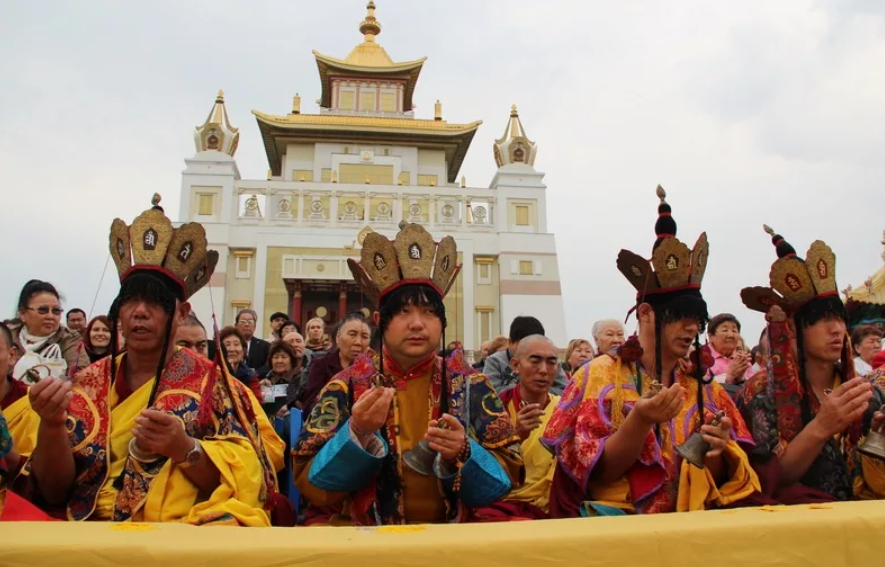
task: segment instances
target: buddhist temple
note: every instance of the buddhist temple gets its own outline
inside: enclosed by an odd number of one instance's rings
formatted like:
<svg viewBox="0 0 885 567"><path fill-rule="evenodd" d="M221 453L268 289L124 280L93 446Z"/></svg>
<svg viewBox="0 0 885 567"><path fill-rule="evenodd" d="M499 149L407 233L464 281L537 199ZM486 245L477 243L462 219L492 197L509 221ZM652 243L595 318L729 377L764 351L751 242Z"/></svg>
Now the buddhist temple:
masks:
<svg viewBox="0 0 885 567"><path fill-rule="evenodd" d="M220 90L205 122L194 131L196 154L187 160L182 179L181 222L198 221L206 225L211 247L222 255L212 283L191 301L199 316L206 320L214 305L220 324L231 324L238 310L249 307L259 314L259 335L270 335L268 315L281 310L302 324L312 317L322 317L330 326L349 311L371 312L374 307L359 291L346 265L347 258L358 258L362 238L372 230L393 238L401 221L423 224L437 240L450 234L456 239L463 268L456 285L446 298L449 340L461 340L467 351L478 349L482 342L508 332L511 319L520 314L539 316L551 338L563 348L567 341L554 235L548 231L544 174L534 168L538 146L528 138L516 106L494 121L505 126L504 135L494 143L493 154L498 170L487 187L470 187L460 172L481 120L462 124L446 121L443 104L439 100L426 118L417 115L413 98L426 57L397 63L379 43L382 27L372 1L358 27L362 41L342 59L312 51L319 75L321 96L309 112L298 93L281 96L283 111L252 110L269 164L266 179L242 179L235 158L241 132L230 124L225 104L246 104L226 100ZM246 134L245 143L258 144L258 136Z"/></svg>

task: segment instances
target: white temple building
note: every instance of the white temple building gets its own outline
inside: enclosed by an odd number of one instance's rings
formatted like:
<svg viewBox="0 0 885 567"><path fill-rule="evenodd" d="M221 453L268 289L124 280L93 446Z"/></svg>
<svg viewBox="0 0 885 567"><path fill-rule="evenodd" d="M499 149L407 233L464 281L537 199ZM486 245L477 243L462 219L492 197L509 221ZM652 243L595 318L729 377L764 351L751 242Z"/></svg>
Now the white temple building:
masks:
<svg viewBox="0 0 885 567"><path fill-rule="evenodd" d="M538 147L527 135L514 105L501 138L494 143L494 156L498 169L488 187L467 187L459 172L480 121L464 124L447 123L437 101L433 118L416 118L411 100L425 59L399 63L393 61L377 40L382 28L376 17L374 2L368 2L368 14L359 27L364 39L344 60L313 52L323 89L317 113L302 114L300 96L295 95L289 114L276 115L253 110L269 164L267 179L242 180L235 158L241 132L230 124L221 90L204 124L195 129L196 154L185 162L180 199L181 222L198 221L206 227L210 245L221 257L211 283L191 300L198 317L209 322L213 303L221 325L232 324L237 310L250 307L259 314L259 335L269 336L269 315L280 310L302 324L317 315L332 326L345 312L373 309L359 291L345 263L348 257L358 258L361 239L370 230L394 238L401 220L423 224L437 240L448 234L456 239L463 268L457 283L445 300L448 320L447 340L461 340L467 351L478 349L482 342L508 332L511 320L518 315L534 315L542 321L549 337L563 349L567 343L555 238L548 228L544 174L534 168Z"/></svg>

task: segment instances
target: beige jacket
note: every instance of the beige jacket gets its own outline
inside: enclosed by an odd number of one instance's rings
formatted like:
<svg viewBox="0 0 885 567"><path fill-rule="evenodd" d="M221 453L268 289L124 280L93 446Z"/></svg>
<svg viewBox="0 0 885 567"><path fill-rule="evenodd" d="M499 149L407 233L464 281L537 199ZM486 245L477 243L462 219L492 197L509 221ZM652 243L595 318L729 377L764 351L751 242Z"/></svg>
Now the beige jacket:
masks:
<svg viewBox="0 0 885 567"><path fill-rule="evenodd" d="M41 352L53 344L58 344L69 369L74 368L74 372L78 371L86 367L90 364L87 352L84 347L79 333L61 325L58 330L45 342L37 352ZM17 348L21 354L26 352L20 337L23 322L14 322L9 325L15 343Z"/></svg>

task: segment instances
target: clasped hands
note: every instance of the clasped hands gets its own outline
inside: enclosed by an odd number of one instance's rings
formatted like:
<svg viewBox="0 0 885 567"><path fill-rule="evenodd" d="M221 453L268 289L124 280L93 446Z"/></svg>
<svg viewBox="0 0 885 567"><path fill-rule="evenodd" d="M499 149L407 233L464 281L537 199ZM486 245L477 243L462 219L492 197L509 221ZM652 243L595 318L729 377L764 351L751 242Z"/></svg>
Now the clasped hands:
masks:
<svg viewBox="0 0 885 567"><path fill-rule="evenodd" d="M370 438L386 424L392 402L396 392L394 388L375 386L363 395L354 403L351 414L351 430L363 446L366 446ZM463 450L466 442L466 432L462 424L453 415L443 414L439 420L431 420L424 438L428 441L430 448L438 452L445 461L454 462Z"/></svg>

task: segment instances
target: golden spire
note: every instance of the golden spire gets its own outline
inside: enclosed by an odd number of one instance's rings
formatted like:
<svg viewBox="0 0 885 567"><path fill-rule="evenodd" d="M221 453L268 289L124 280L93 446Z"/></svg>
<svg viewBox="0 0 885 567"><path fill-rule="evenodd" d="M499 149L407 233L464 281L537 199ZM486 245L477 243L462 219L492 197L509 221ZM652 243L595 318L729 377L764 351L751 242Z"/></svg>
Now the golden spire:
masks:
<svg viewBox="0 0 885 567"><path fill-rule="evenodd" d="M301 99L300 94L296 93L297 94L293 97L293 101L292 114L300 114Z"/></svg>
<svg viewBox="0 0 885 567"><path fill-rule="evenodd" d="M233 157L237 150L239 135L238 129L231 126L225 104L223 90L218 89L215 102L204 124L196 128L194 132L194 139L197 152L212 150L228 154Z"/></svg>
<svg viewBox="0 0 885 567"><path fill-rule="evenodd" d="M525 165L533 167L537 151L537 145L528 138L519 116L517 107L514 103L511 107L510 117L503 136L495 141L493 149L496 162L499 168L508 165L516 164Z"/></svg>
<svg viewBox="0 0 885 567"><path fill-rule="evenodd" d="M381 33L381 25L375 17L375 3L370 0L367 5L367 16L361 23L359 28L360 32L364 34L366 42L375 42L375 37Z"/></svg>
<svg viewBox="0 0 885 567"><path fill-rule="evenodd" d="M433 118L437 121L441 121L442 119L442 106L441 101L437 100L434 106L435 112L435 118Z"/></svg>

